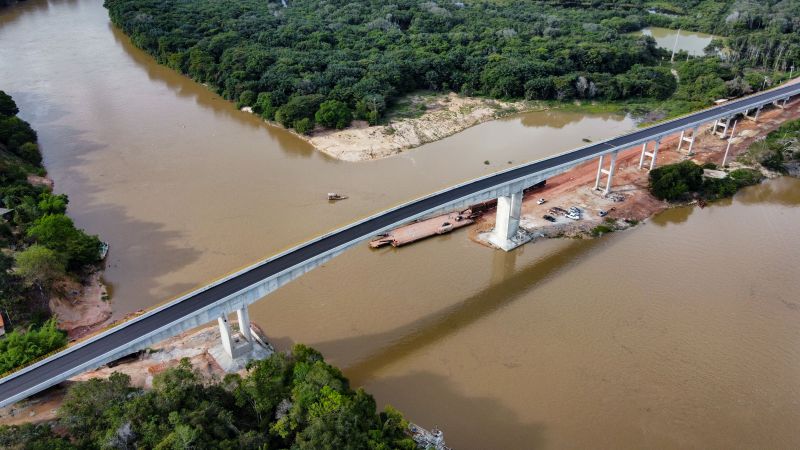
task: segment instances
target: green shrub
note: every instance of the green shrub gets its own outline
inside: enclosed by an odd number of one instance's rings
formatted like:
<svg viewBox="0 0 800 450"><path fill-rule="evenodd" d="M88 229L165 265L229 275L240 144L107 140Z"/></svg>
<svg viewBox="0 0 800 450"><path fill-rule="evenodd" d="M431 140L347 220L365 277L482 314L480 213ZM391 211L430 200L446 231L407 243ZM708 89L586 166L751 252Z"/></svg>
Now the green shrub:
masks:
<svg viewBox="0 0 800 450"><path fill-rule="evenodd" d="M776 148L770 147L759 155L758 160L759 163L766 168L777 172L781 172L785 171L784 163L785 159L781 148Z"/></svg>
<svg viewBox="0 0 800 450"><path fill-rule="evenodd" d="M14 369L26 364L52 351L65 346L67 342L66 333L57 329L55 319L50 319L39 328L32 328L22 333L15 331L7 334L4 339L0 340L0 373Z"/></svg>
<svg viewBox="0 0 800 450"><path fill-rule="evenodd" d="M673 201L681 199L691 192L698 191L703 185L703 168L689 160L678 163L664 166L654 169L649 173L650 189L651 193L657 198L664 200Z"/></svg>
<svg viewBox="0 0 800 450"><path fill-rule="evenodd" d="M616 230L612 227L608 225L602 224L593 228L591 231L592 236L598 237L599 235L610 233Z"/></svg>
<svg viewBox="0 0 800 450"><path fill-rule="evenodd" d="M322 103L315 115L316 122L327 128L331 128L342 129L348 126L352 120L352 114L347 105L343 102L335 100L329 100Z"/></svg>
<svg viewBox="0 0 800 450"><path fill-rule="evenodd" d="M99 259L100 242L97 236L89 235L82 230L76 228L70 218L62 214L50 214L37 219L27 231L27 235L46 247L59 253L65 257L69 269L78 270L86 265L96 263Z"/></svg>
<svg viewBox="0 0 800 450"><path fill-rule="evenodd" d="M707 162L700 166L704 169L707 169L714 170L718 169L718 165L712 162Z"/></svg>
<svg viewBox="0 0 800 450"><path fill-rule="evenodd" d="M298 133L303 134L307 134L312 131L314 126L312 121L308 118L304 118L297 120L293 123L293 127Z"/></svg>
<svg viewBox="0 0 800 450"><path fill-rule="evenodd" d="M256 100L256 96L254 92L249 90L246 90L241 93L238 100L237 104L237 108L241 108L245 106L253 106Z"/></svg>
<svg viewBox="0 0 800 450"><path fill-rule="evenodd" d="M729 178L735 180L738 186L742 187L759 183L763 178L762 174L759 171L751 169L737 169L729 172Z"/></svg>

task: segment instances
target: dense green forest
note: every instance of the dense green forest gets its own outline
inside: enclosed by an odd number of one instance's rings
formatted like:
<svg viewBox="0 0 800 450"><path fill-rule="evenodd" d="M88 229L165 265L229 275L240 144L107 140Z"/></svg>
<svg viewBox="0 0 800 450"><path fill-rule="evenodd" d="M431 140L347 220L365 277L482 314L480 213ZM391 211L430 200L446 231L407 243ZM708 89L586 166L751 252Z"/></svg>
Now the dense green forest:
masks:
<svg viewBox="0 0 800 450"><path fill-rule="evenodd" d="M241 0L221 2L213 0L105 0L112 21L158 61L216 89L222 96L303 133L318 125L341 128L357 117L376 124L399 96L421 89L512 99L559 100L586 99L611 101L648 99L653 104L668 99L665 113L674 114L709 105L709 99L745 94L764 86L764 74L777 83L800 58L800 1L649 1L637 0L596 2L475 0L467 1L289 0L285 8L281 1ZM671 74L668 52L657 48L652 38L628 34L649 25L687 28L716 33L728 37L712 44L709 57L675 63L680 82Z"/></svg>
<svg viewBox="0 0 800 450"><path fill-rule="evenodd" d="M4 315L6 330L15 329L0 340L0 373L13 369L66 344L65 334L56 328L53 321L47 319L50 314L48 302L54 282L65 277L80 277L86 267L99 262L100 239L77 228L66 214L68 199L66 195L52 193L49 187L42 184L33 184L28 180L29 175L45 175L36 133L27 122L17 116L19 110L13 99L0 90L0 207L11 210L0 221L0 312Z"/></svg>
<svg viewBox="0 0 800 450"><path fill-rule="evenodd" d="M220 381L209 382L193 371L187 361L154 377L152 390L146 391L131 387L129 376L116 373L107 380L93 379L70 388L58 412L58 421L53 424L0 427L0 447L7 449L62 449L141 448L182 450L187 449L376 449L415 449L416 445L406 434L407 424L400 413L388 406L384 412L377 413L374 398L362 390L352 390L347 380L338 369L326 363L317 351L298 344L289 355L277 353L264 360L252 362L247 376L229 375ZM55 434L53 428L64 431Z"/></svg>

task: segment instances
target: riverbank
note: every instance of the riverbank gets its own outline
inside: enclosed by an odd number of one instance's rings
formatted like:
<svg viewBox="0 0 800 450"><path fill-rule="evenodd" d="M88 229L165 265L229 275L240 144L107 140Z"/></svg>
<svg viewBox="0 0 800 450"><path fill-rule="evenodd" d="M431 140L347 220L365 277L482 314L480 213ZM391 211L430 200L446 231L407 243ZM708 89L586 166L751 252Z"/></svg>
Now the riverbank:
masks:
<svg viewBox="0 0 800 450"><path fill-rule="evenodd" d="M292 132L308 142L318 150L336 159L352 162L382 159L422 145L448 137L478 124L519 113L547 109L542 103L523 101L512 102L478 97L465 97L452 92L447 94L429 93L412 94L400 100L395 108L387 114L387 124L370 126L367 122L357 120L352 122L351 126L342 130L326 129L319 127L308 135Z"/></svg>
<svg viewBox="0 0 800 450"><path fill-rule="evenodd" d="M77 340L102 328L107 325L113 313L106 287L102 281L102 272L99 270L91 272L84 280L79 281L69 278L63 279L56 283L49 301L50 312L56 317L58 327L67 332L67 336L70 341Z"/></svg>
<svg viewBox="0 0 800 450"><path fill-rule="evenodd" d="M172 337L147 350L94 370L79 374L68 381L41 394L7 407L0 409L0 425L14 425L49 421L55 419L57 409L63 399L69 385L86 381L94 378L107 379L115 372L123 373L131 377L131 386L151 390L154 376L171 367L175 367L185 358L193 368L207 380L221 379L227 374L232 373L245 374L247 361L267 358L274 352L265 335L259 326L251 322L251 331L257 338L253 344L252 351L233 360L227 355L222 347L218 326L213 324ZM239 339L238 334L234 334L234 339Z"/></svg>
<svg viewBox="0 0 800 450"><path fill-rule="evenodd" d="M642 147L638 146L619 152L610 195L606 196L593 188L597 171L597 161L588 162L560 175L550 178L544 188L528 195L523 200L520 221L520 242L533 242L539 239L558 237L585 238L597 237L606 233L630 228L669 208L697 203L696 199L688 203L672 203L659 200L649 193L648 171L638 167ZM766 178L774 178L780 175L757 164L737 158L747 152L750 146L787 121L800 118L800 100L794 100L784 109L775 108L765 109L756 122L745 119L739 121L727 161L728 169L749 168L759 170ZM699 129L691 157L687 152L687 144L678 152L679 134L668 136L661 141L656 166L661 166L686 160L690 160L700 165L710 163L721 165L728 141L711 134L711 124ZM491 246L488 239L494 226L495 214L487 214L477 220L477 226L471 230L470 238L479 243ZM567 209L573 206L580 208L584 213L581 220L576 221L549 213L552 207ZM555 216L555 223L544 220L543 215ZM546 198L546 203L539 205L538 198ZM600 211L608 213L601 217ZM789 165L790 174L794 166Z"/></svg>

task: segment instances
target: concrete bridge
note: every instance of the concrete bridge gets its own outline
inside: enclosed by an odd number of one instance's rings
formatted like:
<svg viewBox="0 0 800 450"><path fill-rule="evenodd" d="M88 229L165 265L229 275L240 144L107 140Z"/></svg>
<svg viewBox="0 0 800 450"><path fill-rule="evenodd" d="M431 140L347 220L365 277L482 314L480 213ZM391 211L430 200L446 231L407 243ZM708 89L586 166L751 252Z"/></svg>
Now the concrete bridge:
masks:
<svg viewBox="0 0 800 450"><path fill-rule="evenodd" d="M709 109L610 139L463 183L385 211L314 239L219 280L68 348L0 380L0 407L16 402L61 382L83 371L92 369L148 347L164 339L215 320L219 323L225 350L232 356L253 339L249 331L248 305L354 246L376 235L413 220L434 214L465 208L470 205L492 199L498 199L496 224L491 241L500 248L508 250L519 244L514 238L519 229L521 203L524 189L593 159L599 160L595 188L606 194L610 193L618 152L642 144L639 168L654 168L661 139L665 136L681 132L681 145L687 141L690 154L700 125L714 122L714 131L725 139L731 119L742 113L756 121L759 110L770 103L784 108L789 98L800 93L800 84L788 85L722 104ZM242 340L237 342L232 338L228 316L237 313Z"/></svg>

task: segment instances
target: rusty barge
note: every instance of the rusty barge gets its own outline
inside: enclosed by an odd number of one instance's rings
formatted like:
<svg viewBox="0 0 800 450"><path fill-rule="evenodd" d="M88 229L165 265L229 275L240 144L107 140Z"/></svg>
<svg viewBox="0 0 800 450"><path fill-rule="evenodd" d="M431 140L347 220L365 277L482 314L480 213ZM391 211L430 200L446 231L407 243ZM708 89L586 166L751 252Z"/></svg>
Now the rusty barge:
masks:
<svg viewBox="0 0 800 450"><path fill-rule="evenodd" d="M369 244L371 248L378 248L390 245L394 247L399 247L434 236L446 234L454 230L471 225L483 214L496 208L497 200L493 199L488 201L473 205L462 211L449 213L426 219L419 220L392 230L384 234L376 236ZM544 186L547 181L544 181L524 190L525 195Z"/></svg>

